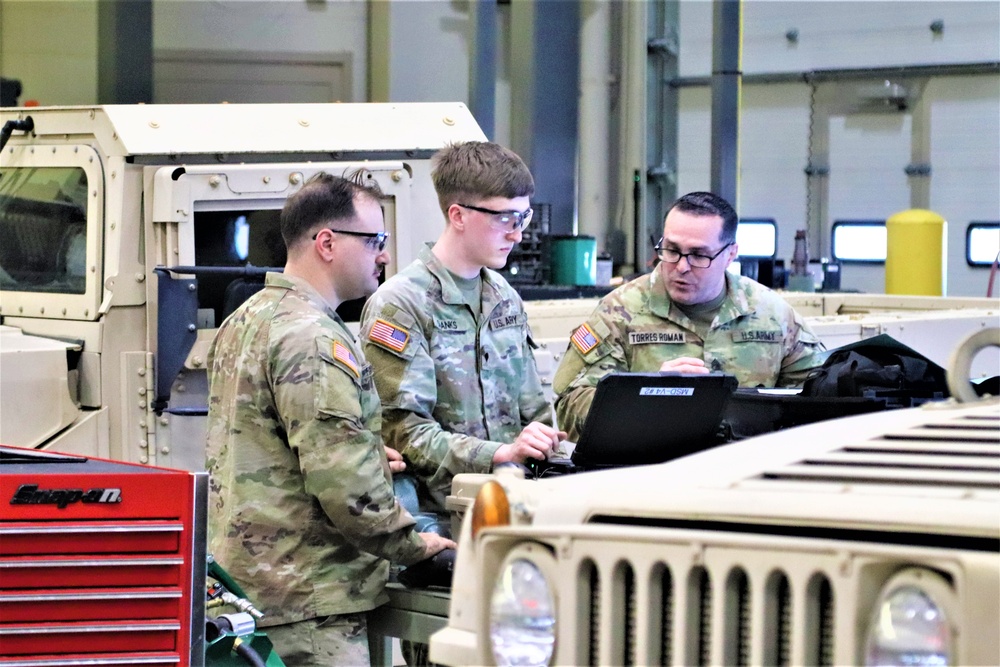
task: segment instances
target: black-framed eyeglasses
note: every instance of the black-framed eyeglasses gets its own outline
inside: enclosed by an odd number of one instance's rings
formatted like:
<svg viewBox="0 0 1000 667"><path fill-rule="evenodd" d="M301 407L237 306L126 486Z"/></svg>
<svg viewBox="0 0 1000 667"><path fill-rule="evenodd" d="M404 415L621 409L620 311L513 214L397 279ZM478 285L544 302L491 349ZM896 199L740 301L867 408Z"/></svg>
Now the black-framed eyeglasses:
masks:
<svg viewBox="0 0 1000 667"><path fill-rule="evenodd" d="M390 234L386 232L379 232L375 233L333 229L334 228L324 228L329 231L352 236L365 238L365 244L368 249L373 251L380 252L384 251L387 244ZM311 237L314 240L318 237L319 231Z"/></svg>
<svg viewBox="0 0 1000 667"><path fill-rule="evenodd" d="M723 246L718 252L711 256L698 253L683 253L676 249L663 247L663 239L662 236L660 240L654 247L659 259L664 262L674 264L678 263L682 257L687 259L689 265L693 268L708 268L714 260L725 250L734 243L732 241Z"/></svg>
<svg viewBox="0 0 1000 667"><path fill-rule="evenodd" d="M509 233L521 230L529 225L533 214L533 209L529 207L523 211L499 211L471 205L463 204L458 204L458 206L485 214L490 216L489 219L492 225Z"/></svg>

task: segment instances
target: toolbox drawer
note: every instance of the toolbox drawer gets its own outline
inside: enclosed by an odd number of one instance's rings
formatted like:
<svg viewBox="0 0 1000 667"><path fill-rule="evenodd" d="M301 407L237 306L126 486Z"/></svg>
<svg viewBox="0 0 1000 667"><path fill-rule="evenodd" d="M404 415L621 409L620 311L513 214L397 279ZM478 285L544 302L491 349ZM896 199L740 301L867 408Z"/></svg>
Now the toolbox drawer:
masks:
<svg viewBox="0 0 1000 667"><path fill-rule="evenodd" d="M46 653L64 653L97 652L102 653L148 651L177 651L177 640L181 625L176 619L154 621L106 623L83 622L75 623L51 623L0 625L0 641L5 656L14 656L38 654L42 649Z"/></svg>
<svg viewBox="0 0 1000 667"><path fill-rule="evenodd" d="M37 555L166 553L176 553L179 549L184 527L181 522L164 522L132 521L110 522L93 522L51 523L0 522L0 540L4 556Z"/></svg>
<svg viewBox="0 0 1000 667"><path fill-rule="evenodd" d="M134 589L84 589L69 591L65 589L19 590L0 591L0 623L20 623L54 621L76 621L83 620L100 621L178 618L181 613L180 604L183 594L181 588L138 588Z"/></svg>

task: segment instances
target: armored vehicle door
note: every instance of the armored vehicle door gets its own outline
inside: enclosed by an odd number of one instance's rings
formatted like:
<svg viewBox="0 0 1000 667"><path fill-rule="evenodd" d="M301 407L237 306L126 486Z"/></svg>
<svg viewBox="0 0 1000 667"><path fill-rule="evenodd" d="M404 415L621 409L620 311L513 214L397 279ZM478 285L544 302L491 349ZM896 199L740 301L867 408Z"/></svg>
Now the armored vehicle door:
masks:
<svg viewBox="0 0 1000 667"><path fill-rule="evenodd" d="M150 308L148 349L154 352L155 376L150 404L157 425L156 448L150 448L144 462L196 470L203 469L207 388L206 361L208 348L219 324L262 285L267 270L282 270L286 257L279 227L280 212L287 197L298 191L309 178L320 172L356 177L377 184L385 196L382 201L392 260L386 270L387 277L396 271L400 253L407 262L412 255L409 225L400 223L411 215L410 173L400 161L369 162L196 165L145 168L145 207L147 266L154 267L155 277L147 284L147 302ZM361 305L347 303L340 310L346 321L356 320Z"/></svg>

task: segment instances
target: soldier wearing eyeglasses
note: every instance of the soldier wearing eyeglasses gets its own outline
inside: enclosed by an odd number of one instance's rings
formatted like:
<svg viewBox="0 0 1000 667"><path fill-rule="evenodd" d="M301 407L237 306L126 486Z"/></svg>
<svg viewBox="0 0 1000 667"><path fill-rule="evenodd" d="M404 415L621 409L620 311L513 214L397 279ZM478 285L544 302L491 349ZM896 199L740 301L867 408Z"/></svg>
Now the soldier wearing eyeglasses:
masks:
<svg viewBox="0 0 1000 667"><path fill-rule="evenodd" d="M724 372L735 375L743 387L795 386L801 384L810 370L821 362L817 353L825 348L793 308L773 291L754 281L727 271L727 267L739 255L735 237L739 218L729 202L709 192L695 192L680 197L667 212L662 237L655 247L660 263L651 273L637 278L604 297L588 321L575 330L554 379L557 419L572 440L578 439L599 379L610 372L641 372L672 371L692 373Z"/></svg>
<svg viewBox="0 0 1000 667"><path fill-rule="evenodd" d="M265 614L261 622L286 666L369 664L365 613L384 602L390 560L409 565L456 545L436 534L418 534L413 519L395 499L389 465L380 432L380 407L369 364L335 309L343 302L373 293L387 257L383 215L376 193L342 178L320 173L287 200L279 222L289 255L283 273L267 273L265 286L224 321L209 351L209 395L207 468L211 473L208 548Z"/></svg>
<svg viewBox="0 0 1000 667"><path fill-rule="evenodd" d="M446 225L438 241L425 247L414 262L384 283L365 306L361 330L365 353L375 369L375 380L383 407L383 432L387 445L402 451L420 509L443 531L448 531L444 503L455 473L486 473L497 463L544 458L557 447L563 434L553 427L552 411L545 398L534 359L522 300L498 272L532 216L529 200L535 186L528 168L516 154L492 142L466 142L445 147L434 156L432 177ZM397 493L406 498L408 478L397 478Z"/></svg>

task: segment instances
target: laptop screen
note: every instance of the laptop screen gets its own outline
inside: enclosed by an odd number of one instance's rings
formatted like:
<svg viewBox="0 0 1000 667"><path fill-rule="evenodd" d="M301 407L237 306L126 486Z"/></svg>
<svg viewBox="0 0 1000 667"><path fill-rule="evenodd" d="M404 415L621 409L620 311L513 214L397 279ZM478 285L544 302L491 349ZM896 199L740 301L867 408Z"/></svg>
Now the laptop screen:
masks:
<svg viewBox="0 0 1000 667"><path fill-rule="evenodd" d="M611 373L600 380L580 438L572 457L574 465L585 467L601 467L661 463L720 444L718 434L723 412L738 383L734 376L720 373L690 374L665 372L661 373Z"/></svg>

